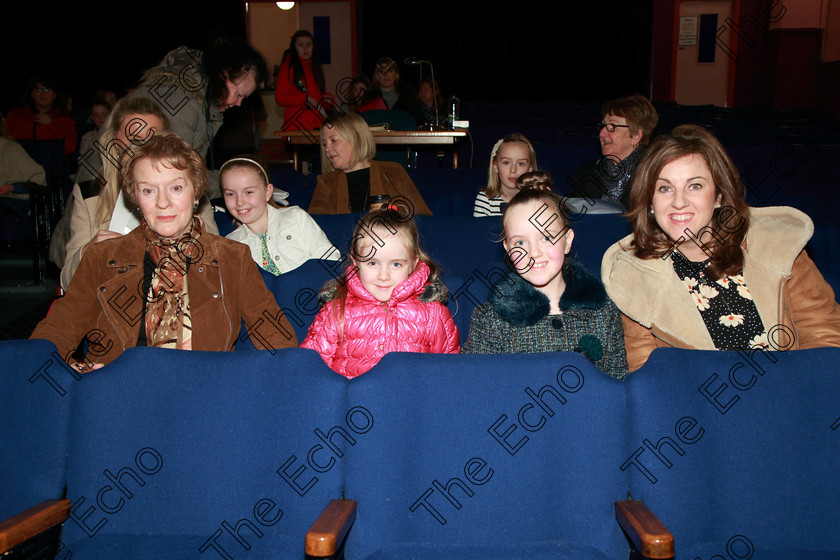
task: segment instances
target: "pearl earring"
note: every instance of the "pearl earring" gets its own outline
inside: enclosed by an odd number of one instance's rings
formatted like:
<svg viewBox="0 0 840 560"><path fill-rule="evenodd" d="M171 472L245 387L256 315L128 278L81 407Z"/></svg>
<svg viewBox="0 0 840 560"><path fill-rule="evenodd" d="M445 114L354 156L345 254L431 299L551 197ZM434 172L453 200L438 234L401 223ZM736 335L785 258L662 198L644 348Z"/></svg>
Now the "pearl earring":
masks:
<svg viewBox="0 0 840 560"><path fill-rule="evenodd" d="M653 208L651 207L649 211L650 215L654 215L655 213Z"/></svg>

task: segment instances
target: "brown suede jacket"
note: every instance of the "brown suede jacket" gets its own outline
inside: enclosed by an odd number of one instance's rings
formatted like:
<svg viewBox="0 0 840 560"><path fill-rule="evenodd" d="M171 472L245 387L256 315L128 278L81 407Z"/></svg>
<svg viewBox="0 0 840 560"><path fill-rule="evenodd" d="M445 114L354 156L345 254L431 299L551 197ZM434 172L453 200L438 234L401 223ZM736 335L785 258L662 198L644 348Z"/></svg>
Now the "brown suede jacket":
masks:
<svg viewBox="0 0 840 560"><path fill-rule="evenodd" d="M834 293L804 249L814 230L812 220L802 212L788 207L750 208L750 224L744 247L745 261L743 275L767 332L776 327L774 338L779 346L778 350L803 349L826 346L840 346L840 305L836 302ZM640 259L622 247L629 247L632 234L609 248L602 261L602 279L609 295L622 312L628 365L631 372L642 366L655 348L662 347L715 350L712 339L688 291L675 272L670 259ZM793 333L794 340L788 340L784 333Z"/></svg>
<svg viewBox="0 0 840 560"><path fill-rule="evenodd" d="M409 200L413 206L413 215L432 215L432 213L404 168L400 164L393 162L383 162L372 160L370 170L370 196L388 194L393 198L400 196ZM310 214L348 214L350 206L346 174L342 171L337 170L317 176L317 182L310 205L308 210Z"/></svg>
<svg viewBox="0 0 840 560"><path fill-rule="evenodd" d="M137 345L145 298L142 292L144 270L143 263L147 242L139 227L122 237L103 241L90 247L81 262L63 298L57 300L47 317L38 324L30 338L47 339L56 345L61 356L71 362L70 356L85 336L91 342L85 365L111 362L126 349ZM193 333L192 350L228 351L233 349L240 332L240 320L244 320L254 346L259 349L275 349L298 346L294 331L262 279L247 246L209 233L203 229L199 241L204 253L197 262L191 264L187 275Z"/></svg>

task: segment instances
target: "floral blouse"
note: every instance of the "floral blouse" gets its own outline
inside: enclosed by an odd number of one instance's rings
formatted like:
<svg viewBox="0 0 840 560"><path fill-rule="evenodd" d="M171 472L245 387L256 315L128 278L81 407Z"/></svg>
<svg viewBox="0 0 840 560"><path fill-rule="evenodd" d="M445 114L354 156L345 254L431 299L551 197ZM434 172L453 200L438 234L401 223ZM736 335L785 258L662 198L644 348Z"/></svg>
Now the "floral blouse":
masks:
<svg viewBox="0 0 840 560"><path fill-rule="evenodd" d="M708 330L715 346L719 350L743 350L757 347L764 348L768 346L767 335L757 308L743 277L743 272L733 276L726 275L713 282L704 272L710 261L691 262L678 252L673 252L672 261L676 273L689 291Z"/></svg>

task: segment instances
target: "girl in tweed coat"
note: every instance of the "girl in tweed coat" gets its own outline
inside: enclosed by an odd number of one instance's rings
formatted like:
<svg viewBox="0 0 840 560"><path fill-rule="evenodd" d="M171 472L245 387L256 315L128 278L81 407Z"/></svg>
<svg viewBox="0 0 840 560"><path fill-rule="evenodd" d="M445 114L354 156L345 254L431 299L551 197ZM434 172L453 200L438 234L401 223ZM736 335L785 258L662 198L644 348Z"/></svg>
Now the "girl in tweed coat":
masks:
<svg viewBox="0 0 840 560"><path fill-rule="evenodd" d="M474 309L468 340L461 348L461 353L528 353L558 351L573 351L583 353L603 371L621 379L628 373L620 312L608 297L601 282L586 271L581 265L567 260L574 234L568 227L560 198L552 192L530 189L522 191L511 200L503 214L504 246L516 273L511 272L494 286L488 301Z"/></svg>

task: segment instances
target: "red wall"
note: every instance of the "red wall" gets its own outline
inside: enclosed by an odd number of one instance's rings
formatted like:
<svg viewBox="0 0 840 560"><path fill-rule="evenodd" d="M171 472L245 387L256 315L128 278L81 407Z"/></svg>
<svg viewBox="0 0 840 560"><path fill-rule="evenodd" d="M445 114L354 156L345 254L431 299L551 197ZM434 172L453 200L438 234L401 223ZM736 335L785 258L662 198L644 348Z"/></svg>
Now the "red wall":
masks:
<svg viewBox="0 0 840 560"><path fill-rule="evenodd" d="M674 97L673 78L675 74L675 47L679 0L653 0L653 14L651 60L651 101L672 101Z"/></svg>

